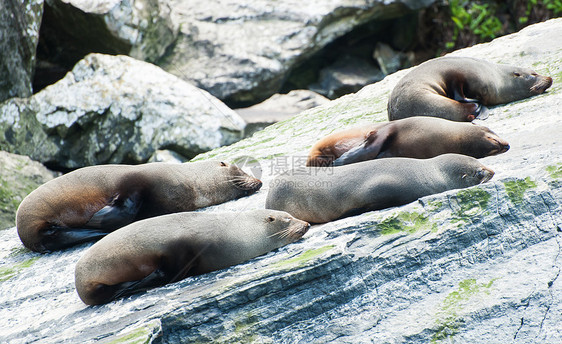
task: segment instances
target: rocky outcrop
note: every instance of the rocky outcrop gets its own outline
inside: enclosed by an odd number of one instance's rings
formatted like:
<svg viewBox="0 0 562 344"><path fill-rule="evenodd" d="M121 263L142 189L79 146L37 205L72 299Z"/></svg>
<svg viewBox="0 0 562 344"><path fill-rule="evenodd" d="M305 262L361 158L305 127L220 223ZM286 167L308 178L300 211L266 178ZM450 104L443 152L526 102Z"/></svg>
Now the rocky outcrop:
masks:
<svg viewBox="0 0 562 344"><path fill-rule="evenodd" d="M48 255L39 255L23 249L14 228L0 232L0 327L0 341L14 343L34 342L145 341L159 343L202 342L267 343L361 343L370 342L393 343L411 342L436 343L559 343L562 339L559 329L562 318L561 243L562 221L562 159L560 105L562 99L562 18L529 27L516 34L454 53L463 56L476 56L494 61L532 67L538 72L554 77L554 84L547 93L517 102L492 108L490 118L481 122L509 141L512 147L507 153L482 159L483 163L496 171L494 178L484 185L425 197L408 205L364 214L312 227L302 240L238 266L185 280L97 307L88 307L81 303L74 289L74 265L88 245ZM264 186L255 195L202 210L207 211L233 211L264 207L269 182L289 166L301 164L310 147L318 138L335 131L364 122L386 121L386 101L392 88L407 71L400 71L362 90L273 125L245 140L201 155L195 159L217 158L231 160L243 155L255 156L262 166Z"/></svg>
<svg viewBox="0 0 562 344"><path fill-rule="evenodd" d="M198 2L192 1L170 0L173 24L180 26L180 33L168 56L158 63L165 69L174 74L187 79L221 99L236 102L253 102L265 98L278 91L290 70L335 39L342 36L356 27L373 20L382 20L397 17L410 11L429 6L433 0L417 1L368 1L364 0L342 1L321 0L305 4L296 0L287 0L273 4L267 0L260 0L245 4L235 0Z"/></svg>
<svg viewBox="0 0 562 344"><path fill-rule="evenodd" d="M149 63L139 61L129 57L92 54L80 62L60 81L29 98L13 98L0 105L0 145L4 150L25 155L54 168L70 169L90 165L109 163L135 163L146 162L157 149L169 149L190 158L198 154L236 141L242 138L245 123L235 112L207 93Z"/></svg>
<svg viewBox="0 0 562 344"><path fill-rule="evenodd" d="M3 0L0 4L0 102L12 97L29 97L32 93L32 82L33 74L36 58L36 47L38 42L39 28L41 21L43 10L43 0L26 0L22 1L12 0Z"/></svg>
<svg viewBox="0 0 562 344"><path fill-rule="evenodd" d="M166 1L138 0L133 1L123 0L95 0L91 1L73 0L46 0L45 11L45 18L42 27L45 37L43 37L45 48L50 50L55 62L72 65L86 55L93 52L111 54L126 54L138 59L153 62L157 60L164 54L167 47L176 39L177 29L173 27L170 17L170 8Z"/></svg>
<svg viewBox="0 0 562 344"><path fill-rule="evenodd" d="M47 169L39 163L34 161L27 157L0 151L0 230L15 226L15 213L19 205L24 197L39 186L57 176L58 174Z"/></svg>
<svg viewBox="0 0 562 344"><path fill-rule="evenodd" d="M127 54L136 58L156 63L169 72L206 90L220 99L238 103L256 103L278 92L288 74L293 68L336 39L367 22L395 18L418 9L428 7L435 0L413 1L406 0L378 1L357 0L349 1L323 0L308 4L295 0L278 1L273 5L269 0L260 0L244 3L234 0L210 1L195 1L173 0L157 1L141 0L135 1L113 0L107 1L47 0L43 25L42 48L50 53L44 55L55 64L69 67L88 53Z"/></svg>

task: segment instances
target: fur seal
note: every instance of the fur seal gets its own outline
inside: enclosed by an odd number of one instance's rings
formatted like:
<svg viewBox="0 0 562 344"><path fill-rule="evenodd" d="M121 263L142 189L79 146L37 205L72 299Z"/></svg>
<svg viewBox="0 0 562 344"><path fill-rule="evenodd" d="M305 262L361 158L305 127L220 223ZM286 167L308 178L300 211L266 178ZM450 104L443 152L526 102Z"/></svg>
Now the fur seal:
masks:
<svg viewBox="0 0 562 344"><path fill-rule="evenodd" d="M514 66L493 63L481 59L465 57L442 57L427 61L416 67L402 78L392 91L388 104L388 119L393 120L415 116L428 116L439 117L456 121L471 121L477 118L483 119L488 116L486 106L490 106L507 103L540 94L552 85L552 78L539 75L530 69Z"/></svg>
<svg viewBox="0 0 562 344"><path fill-rule="evenodd" d="M486 127L470 123L461 123L433 117L417 116L389 122L367 125L337 132L323 138L313 146L307 160L306 166L316 166L343 165L376 158L399 157L405 157L425 159L448 153L456 153L480 158L505 152L510 148L508 143Z"/></svg>
<svg viewBox="0 0 562 344"><path fill-rule="evenodd" d="M261 209L235 213L206 213L188 212L165 215L136 222L111 233L90 247L78 261L75 268L75 285L79 296L83 302L89 305L103 304L117 298L150 288L181 280L189 276L201 274L239 264L300 239L308 230L309 224L295 218L284 212Z"/></svg>
<svg viewBox="0 0 562 344"><path fill-rule="evenodd" d="M254 193L261 187L261 181L248 175L235 165L217 161L207 161L179 164L155 163L140 165L104 165L81 168L47 182L29 194L21 203L16 214L16 224L19 236L24 245L35 252L47 252L64 248L87 241L96 240L114 230L137 220L169 213L188 211L224 202Z"/></svg>
<svg viewBox="0 0 562 344"><path fill-rule="evenodd" d="M483 183L492 178L494 172L483 165L475 158L450 152L430 159L392 158L365 161L336 168L308 168L308 170L299 170L288 176L279 176L272 181L266 200L266 208L285 211L302 220L312 223L324 223L340 218L359 214L368 211L382 209L409 203L425 196L453 189L464 188Z"/></svg>

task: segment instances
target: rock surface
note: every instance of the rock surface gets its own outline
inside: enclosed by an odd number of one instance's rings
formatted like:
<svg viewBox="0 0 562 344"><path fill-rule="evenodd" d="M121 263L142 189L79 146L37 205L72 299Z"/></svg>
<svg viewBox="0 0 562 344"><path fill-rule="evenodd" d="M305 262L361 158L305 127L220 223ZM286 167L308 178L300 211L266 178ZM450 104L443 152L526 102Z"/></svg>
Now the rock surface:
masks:
<svg viewBox="0 0 562 344"><path fill-rule="evenodd" d="M346 1L338 0L324 0L306 3L298 0L278 1L274 4L267 0L258 0L246 3L235 0L197 1L170 0L172 22L180 28L180 33L168 56L158 64L168 71L190 81L221 99L236 102L254 102L268 97L278 91L287 73L298 64L337 38L342 36L356 27L369 21L395 18L409 11L426 7L432 4L433 0L416 1L404 0L377 1L357 0Z"/></svg>
<svg viewBox="0 0 562 344"><path fill-rule="evenodd" d="M271 124L287 119L301 112L329 102L329 99L315 92L307 90L294 90L286 94L276 94L262 102L251 107L234 109L244 120L247 124L245 131L245 136L247 137Z"/></svg>
<svg viewBox="0 0 562 344"><path fill-rule="evenodd" d="M19 205L25 196L42 184L59 175L57 173L50 171L38 162L33 161L28 157L0 151L0 230L15 226L15 213Z"/></svg>
<svg viewBox="0 0 562 344"><path fill-rule="evenodd" d="M149 63L139 61L129 57L92 54L81 61L61 80L29 98L13 98L0 105L0 146L4 150L29 156L33 159L56 168L76 168L88 165L111 163L135 163L146 162L157 149L169 149L189 158L206 151L232 143L242 138L245 123L235 112L207 93Z"/></svg>
<svg viewBox="0 0 562 344"><path fill-rule="evenodd" d="M404 343L558 343L562 341L562 281L559 277L561 268L562 194L562 148L560 144L562 87L562 18L529 27L516 34L454 53L460 56L476 56L498 62L533 67L536 71L554 77L554 86L543 95L490 109L492 115L482 122L511 143L508 153L483 159L483 163L496 171L494 179L481 186L429 196L405 206L371 212L313 227L302 240L238 266L186 280L97 307L88 307L81 303L74 289L74 265L88 245L57 253L42 256L23 249L14 228L0 232L0 328L0 342L23 343L38 341L47 343L141 341L160 343L192 342L285 343ZM391 89L407 71L400 71L352 95L346 96L269 127L250 138L202 155L198 159L217 158L231 160L241 155L253 156L261 162L264 186L256 195L202 210L207 211L233 211L263 207L268 186L274 176L292 165L300 164L317 138L360 122L386 121L386 103Z"/></svg>
<svg viewBox="0 0 562 344"><path fill-rule="evenodd" d="M36 49L38 41L39 29L43 11L43 0L4 0L0 2L0 102L12 97L29 97L32 93L32 80L36 56Z"/></svg>
<svg viewBox="0 0 562 344"><path fill-rule="evenodd" d="M178 29L173 27L170 17L170 9L167 1L137 0L133 1L123 0L46 0L45 13L45 22L42 27L46 35L44 44L53 54L60 50L65 50L60 55L54 54L55 62L64 64L69 63L73 64L84 56L93 52L111 54L125 54L146 61L153 62L157 60L164 54L166 49L176 39Z"/></svg>

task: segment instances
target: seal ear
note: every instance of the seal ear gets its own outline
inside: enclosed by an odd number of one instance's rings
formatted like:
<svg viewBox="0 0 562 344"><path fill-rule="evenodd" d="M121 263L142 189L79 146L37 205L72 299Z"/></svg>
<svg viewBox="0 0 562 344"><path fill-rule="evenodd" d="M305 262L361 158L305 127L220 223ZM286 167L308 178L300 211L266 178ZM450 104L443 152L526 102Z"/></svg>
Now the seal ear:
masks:
<svg viewBox="0 0 562 344"><path fill-rule="evenodd" d="M332 163L336 166L344 165L374 159L383 151L383 148L391 136L393 131L390 124L377 129L373 130L367 134L365 140L360 145L353 148L343 154Z"/></svg>

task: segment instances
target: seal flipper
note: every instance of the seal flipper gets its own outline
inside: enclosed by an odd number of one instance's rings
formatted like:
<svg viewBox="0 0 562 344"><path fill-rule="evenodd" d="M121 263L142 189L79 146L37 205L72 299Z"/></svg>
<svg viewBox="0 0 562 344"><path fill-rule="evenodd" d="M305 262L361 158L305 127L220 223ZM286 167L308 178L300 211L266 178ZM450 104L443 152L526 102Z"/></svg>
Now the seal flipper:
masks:
<svg viewBox="0 0 562 344"><path fill-rule="evenodd" d="M380 154L386 141L388 140L391 134L391 131L388 126L384 126L383 128L370 131L362 144L353 148L341 155L338 159L334 160L333 165L338 166L359 162L374 159Z"/></svg>
<svg viewBox="0 0 562 344"><path fill-rule="evenodd" d="M44 238L41 242L40 252L46 253L67 248L79 244L100 239L109 233L109 231L101 229L81 228L74 228L55 226L53 226L48 229L44 230L42 234Z"/></svg>
<svg viewBox="0 0 562 344"><path fill-rule="evenodd" d="M170 279L164 271L159 268L140 280L124 282L111 286L114 293L110 301L119 298L150 289L155 287L162 286L170 282Z"/></svg>
<svg viewBox="0 0 562 344"><path fill-rule="evenodd" d="M94 228L117 229L133 222L137 214L142 202L139 193L135 192L128 197L122 197L118 195L114 197L110 204L104 207L94 214L86 224L86 228Z"/></svg>
<svg viewBox="0 0 562 344"><path fill-rule="evenodd" d="M477 104L479 105L476 111L475 110L475 114L477 114L476 118L482 120L484 120L488 118L489 116L489 109L485 106L481 104Z"/></svg>

